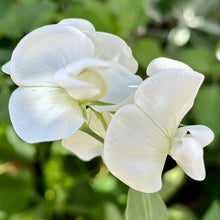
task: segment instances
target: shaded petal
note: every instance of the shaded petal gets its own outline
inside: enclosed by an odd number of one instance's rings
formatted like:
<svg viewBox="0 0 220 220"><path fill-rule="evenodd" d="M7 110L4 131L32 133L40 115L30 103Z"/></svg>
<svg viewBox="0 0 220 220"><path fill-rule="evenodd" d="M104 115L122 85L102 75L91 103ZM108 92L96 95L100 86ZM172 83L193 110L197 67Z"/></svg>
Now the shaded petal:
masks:
<svg viewBox="0 0 220 220"><path fill-rule="evenodd" d="M135 102L155 124L162 130L165 135L172 138L175 134L180 122L188 111L189 111L193 104L195 97L204 78L203 75L194 71L186 70L167 70L156 74L148 78L141 84L137 90L135 97Z"/></svg>
<svg viewBox="0 0 220 220"><path fill-rule="evenodd" d="M95 39L101 44L103 51L99 58L102 59L116 62L126 67L130 72L134 73L137 71L138 65L137 61L136 61L132 55L132 52L130 48L126 43L125 41L115 35L107 33L101 32L96 32Z"/></svg>
<svg viewBox="0 0 220 220"><path fill-rule="evenodd" d="M205 171L203 155L203 148L199 142L194 138L190 137L184 137L177 143L172 146L170 154L175 161L176 159L177 164L182 168L185 173L193 179L198 180L204 180L205 176Z"/></svg>
<svg viewBox="0 0 220 220"><path fill-rule="evenodd" d="M100 59L94 58L83 58L85 59L76 60L76 61L69 64L65 67L65 69L70 75L75 76L76 76L81 73L84 69L93 67L97 67L105 69L110 66L109 65L106 61Z"/></svg>
<svg viewBox="0 0 220 220"><path fill-rule="evenodd" d="M70 63L78 59L95 55L94 54L94 46L91 40L85 35L80 31L74 28L63 25L49 25L37 29L33 31L27 35L19 42L12 55L10 68L11 72L11 76L14 82L21 86L38 86L51 85L52 78L54 73L61 68L63 68Z"/></svg>
<svg viewBox="0 0 220 220"><path fill-rule="evenodd" d="M151 61L147 68L147 70L146 72L148 76L152 76L154 74L165 70L174 69L192 70L193 69L186 64L179 61L163 57L159 57L161 58L157 58Z"/></svg>
<svg viewBox="0 0 220 220"><path fill-rule="evenodd" d="M65 19L61 20L58 24L71 26L80 30L81 31L91 32L95 32L95 29L93 25L88 21L84 19L74 18L68 18L70 19Z"/></svg>
<svg viewBox="0 0 220 220"><path fill-rule="evenodd" d="M66 148L72 152L78 157L82 160L87 161L93 159L94 157L101 156L103 153L103 143L100 142L94 138L87 134L79 130L72 135L62 140L62 145Z"/></svg>
<svg viewBox="0 0 220 220"><path fill-rule="evenodd" d="M27 142L32 143L48 141L58 140L71 135L81 126L84 121L81 110L77 102L72 99L63 89L54 87L31 87L27 88L19 88L14 91L10 98L9 107L10 117L15 130L20 137Z"/></svg>
<svg viewBox="0 0 220 220"><path fill-rule="evenodd" d="M131 74L127 69L122 66L118 64L112 64L110 68L104 71L103 73L108 83L108 91L106 95L99 101L101 101L109 103L113 103L116 105L96 106L94 108L99 111L103 111L108 110L106 111L112 110L116 108L120 105L126 103L126 101L130 99L130 98L136 90L136 86L141 84L143 80L137 75ZM135 85L135 87L132 86Z"/></svg>
<svg viewBox="0 0 220 220"><path fill-rule="evenodd" d="M67 73L65 69L61 69L55 73L52 81L63 88L65 88L68 92L74 99L81 100L88 99L99 94L100 94L100 90L95 86L89 83L78 80L72 77Z"/></svg>
<svg viewBox="0 0 220 220"><path fill-rule="evenodd" d="M113 117L110 123L106 133L104 145L104 161L111 173L132 188L139 191L149 193L158 191L161 187L161 175L169 147L169 141L144 113L135 105L131 104L132 105L126 105L119 109Z"/></svg>
<svg viewBox="0 0 220 220"><path fill-rule="evenodd" d="M179 128L176 137L176 139L188 136L192 137L200 143L203 148L212 142L214 138L214 134L212 130L207 127L203 125L194 125L192 126L186 126ZM189 132L189 134L186 133Z"/></svg>
<svg viewBox="0 0 220 220"><path fill-rule="evenodd" d="M7 74L10 74L10 61L9 61L3 65L1 69L3 69L1 70Z"/></svg>

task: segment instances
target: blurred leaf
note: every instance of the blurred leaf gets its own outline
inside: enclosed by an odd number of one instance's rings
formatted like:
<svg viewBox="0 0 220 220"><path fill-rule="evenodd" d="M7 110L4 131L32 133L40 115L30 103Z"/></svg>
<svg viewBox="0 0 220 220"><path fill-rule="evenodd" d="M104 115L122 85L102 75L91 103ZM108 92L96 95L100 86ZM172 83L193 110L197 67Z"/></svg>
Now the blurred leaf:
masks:
<svg viewBox="0 0 220 220"><path fill-rule="evenodd" d="M163 200L167 201L168 200L174 195L183 184L184 183L185 175L181 168L178 166L177 166L172 169L166 172L163 176L163 185L161 191L159 192Z"/></svg>
<svg viewBox="0 0 220 220"><path fill-rule="evenodd" d="M32 179L30 173L26 170L19 170L19 172L15 174L6 174L0 175L0 210L2 210L8 213L18 212L27 206L31 199L32 189L33 191L32 184L33 186Z"/></svg>
<svg viewBox="0 0 220 220"><path fill-rule="evenodd" d="M215 200L211 205L204 215L202 219L203 220L215 220L220 219L220 204L218 200Z"/></svg>
<svg viewBox="0 0 220 220"><path fill-rule="evenodd" d="M8 141L14 149L15 151L20 157L30 161L32 161L34 158L36 150L34 146L35 145L29 144L20 139L17 135L14 130L11 126L9 126L6 131L6 134Z"/></svg>
<svg viewBox="0 0 220 220"><path fill-rule="evenodd" d="M0 96L0 120L1 122L5 121L8 122L9 120L8 106L9 94L7 93L1 93Z"/></svg>
<svg viewBox="0 0 220 220"><path fill-rule="evenodd" d="M216 84L211 85L203 86L200 90L197 96L194 107L192 109L193 112L197 123L199 124L203 124L211 128L214 132L216 136L220 136L220 117L218 116L220 111L220 103L219 99L220 93L220 87Z"/></svg>
<svg viewBox="0 0 220 220"><path fill-rule="evenodd" d="M184 48L175 54L175 58L179 59L180 61L185 63L192 67L194 70L200 72L204 74L209 74L210 72L210 68L212 65L213 60L215 57L215 55L205 48L201 47L197 48L189 47L188 48Z"/></svg>
<svg viewBox="0 0 220 220"><path fill-rule="evenodd" d="M134 56L137 60L140 66L145 70L150 62L155 58L163 56L160 46L158 42L152 39L148 38L143 38L139 40L138 40L134 46L133 48L133 52Z"/></svg>
<svg viewBox="0 0 220 220"><path fill-rule="evenodd" d="M167 211L166 207L164 203L160 197L159 194L155 193L144 193L137 191L134 190L130 188L128 194L128 198L126 210L126 220L160 220L158 219L168 220Z"/></svg>
<svg viewBox="0 0 220 220"><path fill-rule="evenodd" d="M120 211L117 207L117 206L112 203L107 203L106 205L105 203L104 210L104 216L105 214L104 220L122 220L124 219Z"/></svg>
<svg viewBox="0 0 220 220"><path fill-rule="evenodd" d="M11 38L20 37L21 37L23 33L27 32L45 23L49 22L49 21L53 16L54 11L54 7L51 3L45 2L20 2L16 4L13 1L1 0L0 5L0 17L1 15L0 24L0 34L1 32L5 35Z"/></svg>
<svg viewBox="0 0 220 220"><path fill-rule="evenodd" d="M197 220L197 218L193 212L186 206L182 204L176 204L172 206L168 209L169 220Z"/></svg>
<svg viewBox="0 0 220 220"><path fill-rule="evenodd" d="M51 150L52 154L59 155L72 155L74 154L62 146L61 142L63 141L56 141L54 142L53 142L51 146Z"/></svg>

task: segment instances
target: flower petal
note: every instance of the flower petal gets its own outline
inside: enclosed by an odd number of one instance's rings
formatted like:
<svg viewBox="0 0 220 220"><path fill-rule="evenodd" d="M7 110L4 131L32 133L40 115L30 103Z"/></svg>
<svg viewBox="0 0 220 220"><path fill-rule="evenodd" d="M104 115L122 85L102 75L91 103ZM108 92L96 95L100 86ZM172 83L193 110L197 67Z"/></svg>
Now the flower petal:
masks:
<svg viewBox="0 0 220 220"><path fill-rule="evenodd" d="M106 133L104 145L104 161L111 173L132 188L144 192L149 193L158 191L161 187L161 175L162 171L168 151L169 145L169 141L144 113L135 105L131 104L132 105L126 105L119 109L113 117L110 123Z"/></svg>
<svg viewBox="0 0 220 220"><path fill-rule="evenodd" d="M89 83L78 80L72 77L67 73L65 69L60 69L54 74L53 81L53 82L60 86L61 87L66 89L70 95L72 97L77 100L81 100L88 99L99 94L100 94L100 90L95 86Z"/></svg>
<svg viewBox="0 0 220 220"><path fill-rule="evenodd" d="M179 132L180 135L181 133L183 134L181 138L188 135L192 137L200 143L202 147L204 147L208 145L212 142L214 138L214 134L211 129L203 125L195 125L191 126L185 126L178 129L177 137ZM186 133L189 132L189 134Z"/></svg>
<svg viewBox="0 0 220 220"><path fill-rule="evenodd" d="M52 78L54 73L61 68L63 68L70 63L78 59L95 55L94 54L94 46L91 40L85 35L80 31L74 28L63 25L49 25L37 29L33 31L27 35L19 42L12 55L10 68L11 72L11 76L14 82L21 86L40 86L51 85Z"/></svg>
<svg viewBox="0 0 220 220"><path fill-rule="evenodd" d="M100 142L94 138L87 134L79 130L75 132L75 133L68 137L63 139L62 141L62 145L66 148L72 152L78 157L82 160L87 161L88 161L94 158L95 157L103 155L103 143Z"/></svg>
<svg viewBox="0 0 220 220"><path fill-rule="evenodd" d="M118 64L112 64L110 68L104 71L103 73L108 83L108 91L106 95L99 101L101 101L109 103L114 103L114 105L98 106L93 107L98 111L103 111L108 110L106 111L112 110L116 108L120 105L126 102L133 94L136 90L136 87L131 87L134 85L140 85L143 80L137 75L135 75L130 72L125 68L122 66Z"/></svg>
<svg viewBox="0 0 220 220"><path fill-rule="evenodd" d="M71 135L81 126L84 121L81 110L77 102L72 99L63 89L55 87L31 87L27 88L19 88L14 91L10 98L9 107L10 117L15 130L20 137L27 142L32 143L48 141L58 140Z"/></svg>
<svg viewBox="0 0 220 220"><path fill-rule="evenodd" d="M201 84L203 80L204 76L194 71L186 70L167 70L156 74L148 78L141 84L137 90L135 97L135 102L155 124L162 130L165 135L172 138L175 134L180 122L192 106L196 95Z"/></svg>
<svg viewBox="0 0 220 220"><path fill-rule="evenodd" d="M68 18L70 19L65 19L61 20L58 24L71 26L80 30L81 31L91 32L95 32L95 29L93 25L88 21L84 19L74 18Z"/></svg>
<svg viewBox="0 0 220 220"><path fill-rule="evenodd" d="M1 70L7 74L10 74L10 61L9 61L3 65L1 69L3 69Z"/></svg>
<svg viewBox="0 0 220 220"><path fill-rule="evenodd" d="M204 180L205 176L205 170L203 156L203 148L199 142L194 138L190 137L184 137L177 143L172 146L170 154L172 157L183 170L187 175L196 180Z"/></svg>
<svg viewBox="0 0 220 220"><path fill-rule="evenodd" d="M159 57L161 58L157 58L150 62L150 64L148 66L147 71L146 71L148 76L151 76L156 73L166 70L173 69L178 69L191 70L193 69L186 64L179 61L163 57Z"/></svg>
<svg viewBox="0 0 220 220"><path fill-rule="evenodd" d="M96 34L94 38L102 45L103 51L99 58L104 60L113 61L122 65L126 67L130 72L134 73L137 71L138 65L137 61L136 61L132 55L132 52L130 48L126 43L125 41L115 35L107 33L101 32L96 32Z"/></svg>

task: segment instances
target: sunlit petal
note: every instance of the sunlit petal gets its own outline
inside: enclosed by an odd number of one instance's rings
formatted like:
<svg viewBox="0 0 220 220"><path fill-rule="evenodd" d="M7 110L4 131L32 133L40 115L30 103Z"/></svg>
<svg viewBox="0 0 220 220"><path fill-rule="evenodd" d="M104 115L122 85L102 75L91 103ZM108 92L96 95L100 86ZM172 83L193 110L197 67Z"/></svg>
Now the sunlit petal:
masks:
<svg viewBox="0 0 220 220"><path fill-rule="evenodd" d="M186 126L179 128L177 132L176 139L181 139L183 137L187 137L185 136L192 137L200 143L203 148L212 142L214 138L214 134L212 130L209 128L203 125L194 125L192 126Z"/></svg>
<svg viewBox="0 0 220 220"><path fill-rule="evenodd" d="M157 58L150 62L150 63L147 68L147 72L146 70L148 76L152 76L154 74L165 70L174 69L192 70L193 69L186 64L179 61L163 57L159 57L161 58Z"/></svg>
<svg viewBox="0 0 220 220"><path fill-rule="evenodd" d="M116 62L126 67L130 72L134 73L137 71L138 65L137 61L136 61L132 55L132 52L130 48L126 43L125 41L115 35L110 34L108 33L100 32L96 32L95 39L101 44L103 51L99 58L102 59Z"/></svg>
<svg viewBox="0 0 220 220"><path fill-rule="evenodd" d="M163 131L163 133L169 137L173 137L175 134L180 122L192 106L196 95L204 77L202 74L189 70L167 70L156 74L146 79L138 88L135 97L135 102L156 125Z"/></svg>
<svg viewBox="0 0 220 220"><path fill-rule="evenodd" d="M58 140L71 135L81 126L84 121L79 105L63 90L59 88L53 87L30 87L28 88L19 88L14 91L10 99L9 103L9 107L10 117L15 130L20 137L27 142L32 143L44 141L49 141Z"/></svg>
<svg viewBox="0 0 220 220"><path fill-rule="evenodd" d="M183 170L187 175L196 180L203 180L205 177L205 171L203 155L203 148L199 142L194 138L190 137L185 137L180 140L180 141L176 143L172 146L170 154L172 157Z"/></svg>
<svg viewBox="0 0 220 220"><path fill-rule="evenodd" d="M169 141L154 124L136 105L126 105L118 110L112 119L107 130L104 146L104 161L111 173L132 188L141 191L151 193L160 190L161 186L161 175L169 147Z"/></svg>
<svg viewBox="0 0 220 220"><path fill-rule="evenodd" d="M99 141L87 134L79 130L72 135L62 140L62 145L66 148L72 152L78 157L83 160L87 161L90 160L95 157L103 155L103 143L99 142Z"/></svg>
<svg viewBox="0 0 220 220"><path fill-rule="evenodd" d="M95 32L95 29L93 25L88 21L84 19L74 18L68 18L70 19L65 19L61 20L58 24L66 25L71 26L80 30L81 31L91 32Z"/></svg>
<svg viewBox="0 0 220 220"><path fill-rule="evenodd" d="M85 35L80 31L74 28L68 26L62 25L49 25L37 29L33 31L27 35L19 42L12 55L10 68L11 76L14 82L21 86L36 86L51 85L52 78L54 73L61 68L63 68L70 63L78 59L95 55L94 54L94 46L91 40Z"/></svg>

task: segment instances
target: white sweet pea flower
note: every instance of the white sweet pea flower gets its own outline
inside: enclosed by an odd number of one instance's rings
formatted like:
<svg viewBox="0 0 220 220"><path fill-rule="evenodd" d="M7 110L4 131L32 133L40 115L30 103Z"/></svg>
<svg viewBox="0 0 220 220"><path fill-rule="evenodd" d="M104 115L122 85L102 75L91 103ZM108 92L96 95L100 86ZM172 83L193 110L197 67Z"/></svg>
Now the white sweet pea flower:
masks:
<svg viewBox="0 0 220 220"><path fill-rule="evenodd" d="M2 70L10 75L13 81L19 86L10 97L9 106L10 117L14 128L18 135L24 140L30 143L63 139L71 135L80 128L85 121L83 103L88 103L103 102L112 103L112 105L96 106L92 107L101 112L111 110L129 100L135 90L129 85L137 85L141 83L141 78L133 74L137 69L137 62L133 57L130 49L126 43L121 39L111 34L97 32L90 22L82 19L65 19L58 24L45 26L37 29L26 35L18 44L12 53L11 60L2 67Z"/></svg>
<svg viewBox="0 0 220 220"><path fill-rule="evenodd" d="M202 74L194 71L187 65L178 61L165 58L159 58L152 61L147 68L147 74L151 76L143 82L136 91L134 104L126 105L119 109L113 117L107 130L104 145L104 160L111 173L132 188L143 192L150 193L160 190L162 185L161 176L165 161L168 154L174 159L187 175L196 180L203 180L205 177L205 171L203 157L203 147L212 142L214 135L212 131L207 127L202 125L188 126L178 128L182 119L191 108L199 88L204 78Z"/></svg>

